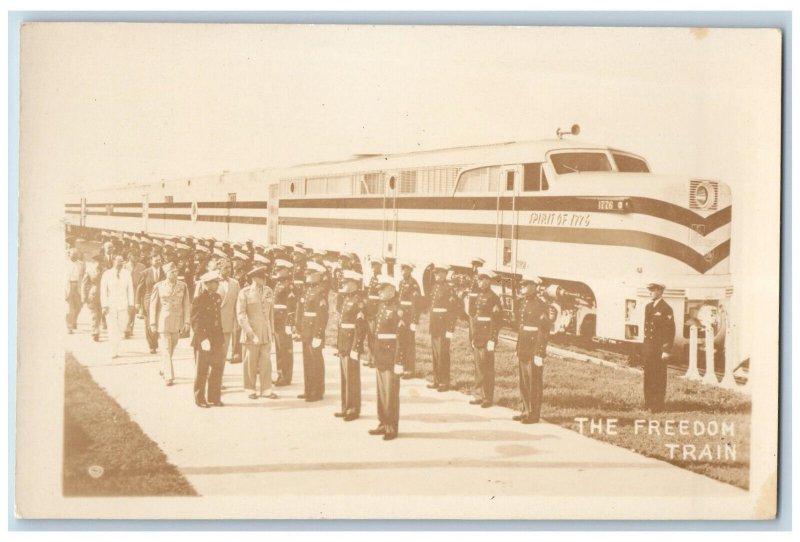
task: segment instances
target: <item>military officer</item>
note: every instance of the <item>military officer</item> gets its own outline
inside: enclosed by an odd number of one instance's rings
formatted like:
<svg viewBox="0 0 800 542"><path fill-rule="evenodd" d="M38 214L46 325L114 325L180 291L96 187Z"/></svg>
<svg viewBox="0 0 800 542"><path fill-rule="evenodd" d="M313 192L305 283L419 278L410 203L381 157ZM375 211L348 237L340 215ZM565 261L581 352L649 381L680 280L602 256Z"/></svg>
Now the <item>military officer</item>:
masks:
<svg viewBox="0 0 800 542"><path fill-rule="evenodd" d="M217 271L208 271L200 279L201 290L192 302L191 315L191 323L193 334L191 343L194 349L196 368L194 387L194 396L196 405L203 408L208 408L209 404L217 406L223 406L221 399L221 386L225 360L224 355L224 340L221 322L221 298L217 291L221 278Z"/></svg>
<svg viewBox="0 0 800 542"><path fill-rule="evenodd" d="M294 358L293 351L293 329L296 306L296 297L292 290L291 277L293 263L283 259L276 259L274 267L275 298L274 313L276 340L276 357L277 373L276 386L288 386L292 383Z"/></svg>
<svg viewBox="0 0 800 542"><path fill-rule="evenodd" d="M306 267L307 274L305 296L303 307L303 319L300 325L300 332L303 348L304 382L304 393L297 396L309 402L322 400L325 389L325 380L324 361L322 355L322 350L329 313L327 297L327 291L321 283L323 279L325 268L315 262L307 262Z"/></svg>
<svg viewBox="0 0 800 542"><path fill-rule="evenodd" d="M518 311L518 339L516 349L519 372L519 386L522 403L522 412L511 419L526 424L539 422L543 393L543 371L547 345L549 339L551 323L548 316L548 306L541 294L542 279L533 275L523 278L520 284L521 299Z"/></svg>
<svg viewBox="0 0 800 542"><path fill-rule="evenodd" d="M377 346L375 342L376 315L380 299L379 293L380 287L378 281L384 261L381 259L376 259L370 261L371 269L371 277L367 287L366 313L367 317L368 327L367 343L369 348L369 355L368 360L364 365L370 367L374 367L374 351Z"/></svg>
<svg viewBox="0 0 800 542"><path fill-rule="evenodd" d="M402 263L401 268L402 278L399 283L398 290L399 303L403 313L404 326L399 339L400 351L405 370L402 379L412 379L415 374L416 347L415 334L419 320L418 305L421 295L421 291L418 283L411 273L414 267L412 263Z"/></svg>
<svg viewBox="0 0 800 542"><path fill-rule="evenodd" d="M186 284L178 280L178 270L174 263L168 263L163 268L167 278L154 286L150 302L150 325L152 333L158 332L160 340L164 346L162 358L162 368L161 373L167 386L171 386L174 382L173 354L181 333L187 333L191 326L191 298Z"/></svg>
<svg viewBox="0 0 800 542"><path fill-rule="evenodd" d="M377 380L377 411L379 423L378 427L368 431L372 435L383 435L384 440L392 440L397 437L399 426L399 398L400 378L404 371L399 347L398 334L405 325L403 318L403 309L399 308L395 287L390 276L381 275L377 278L379 285L379 294L380 300L376 315L375 354L375 360Z"/></svg>
<svg viewBox="0 0 800 542"><path fill-rule="evenodd" d="M344 253L340 253L338 260L338 267L334 270L333 277L333 283L336 289L336 311L341 314L341 309L342 301L345 296L342 292L344 285L344 271L350 269L350 258Z"/></svg>
<svg viewBox="0 0 800 542"><path fill-rule="evenodd" d="M341 294L340 318L337 343L338 353L340 359L341 409L334 415L342 418L346 421L351 421L359 418L361 405L360 356L367 330L365 314L365 305L359 289L363 281L362 275L346 268L341 275L341 287L338 293Z"/></svg>
<svg viewBox="0 0 800 542"><path fill-rule="evenodd" d="M302 324L303 314L303 307L305 299L304 295L306 287L306 270L307 260L304 248L300 242L294 247L293 256L293 276L292 281L293 291L297 300L295 319L295 326L298 332Z"/></svg>
<svg viewBox="0 0 800 542"><path fill-rule="evenodd" d="M150 305L151 297L155 284L165 279L166 277L162 269L162 259L159 253L154 253L150 259L151 266L141 273L138 284L136 286L136 308L144 320L146 338L151 354L157 353L158 344L158 336L157 332L152 331L151 324Z"/></svg>
<svg viewBox="0 0 800 542"><path fill-rule="evenodd" d="M493 405L494 380L494 353L502 320L502 308L499 298L491 289L490 284L496 277L496 273L484 267L477 270L479 293L473 304L474 310L474 324L471 344L473 349L475 364L475 378L473 391L474 397L469 404L478 404L485 409Z"/></svg>
<svg viewBox="0 0 800 542"><path fill-rule="evenodd" d="M453 290L446 280L448 267L441 264L433 264L434 283L431 292L431 303L429 329L432 348L433 382L427 387L442 392L449 390L450 385L450 344L455 326L457 301Z"/></svg>
<svg viewBox="0 0 800 542"><path fill-rule="evenodd" d="M644 364L644 400L646 408L654 412L659 412L664 410L667 381L667 364L671 354L676 330L672 308L662 297L665 288L664 284L650 282L647 286L652 301L645 306L644 337L642 348L642 356Z"/></svg>
<svg viewBox="0 0 800 542"><path fill-rule="evenodd" d="M267 267L257 264L249 273L252 283L239 291L237 303L237 320L241 329L240 340L243 350L244 372L244 390L250 392L249 399L256 399L261 396L271 399L279 398L272 390L271 346L275 335L273 304L274 306L274 292L266 285ZM256 386L257 379L259 386L257 393Z"/></svg>
<svg viewBox="0 0 800 542"><path fill-rule="evenodd" d="M82 278L81 291L81 299L90 311L92 320L92 337L95 342L99 342L99 336L102 318L102 309L100 295L100 290L102 277L105 270L104 255L100 253L93 257L93 264L87 266Z"/></svg>

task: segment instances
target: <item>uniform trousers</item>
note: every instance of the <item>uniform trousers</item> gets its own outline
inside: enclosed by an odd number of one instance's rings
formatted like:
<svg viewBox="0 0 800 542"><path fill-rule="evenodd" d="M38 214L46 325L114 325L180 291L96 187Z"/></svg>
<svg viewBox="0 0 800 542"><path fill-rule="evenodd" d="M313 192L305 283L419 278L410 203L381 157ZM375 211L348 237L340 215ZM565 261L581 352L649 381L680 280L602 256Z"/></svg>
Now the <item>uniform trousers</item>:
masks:
<svg viewBox="0 0 800 542"><path fill-rule="evenodd" d="M198 349L194 349L195 357L196 369L194 385L194 395L196 403L203 403L207 400L212 403L220 401L222 380L225 362L224 353L221 348L205 351Z"/></svg>
<svg viewBox="0 0 800 542"><path fill-rule="evenodd" d="M175 376L173 362L173 356L175 348L179 339L179 332L160 332L159 335L164 347L162 354L162 373L165 380L170 381L174 380Z"/></svg>
<svg viewBox="0 0 800 542"><path fill-rule="evenodd" d="M102 313L102 309L99 303L91 303L91 302L86 304L90 311L91 319L92 333L93 337L99 337L102 319L103 317Z"/></svg>
<svg viewBox="0 0 800 542"><path fill-rule="evenodd" d="M78 283L77 281L71 281L69 287L69 291L67 295L67 299L68 310L66 318L66 322L68 330L73 330L77 328L77 320L81 307L81 301Z"/></svg>
<svg viewBox="0 0 800 542"><path fill-rule="evenodd" d="M433 374L433 384L439 386L450 386L450 340L443 334L440 335L431 335Z"/></svg>
<svg viewBox="0 0 800 542"><path fill-rule="evenodd" d="M360 369L360 364L358 359L353 359L348 356L340 356L341 406L341 412L353 415L359 415L361 407L361 392Z"/></svg>
<svg viewBox="0 0 800 542"><path fill-rule="evenodd" d="M284 330L286 326L280 326L276 323L276 361L278 376L278 380L283 384L291 384L293 373L293 365L294 361L293 350L293 342L291 334L286 334Z"/></svg>
<svg viewBox="0 0 800 542"><path fill-rule="evenodd" d="M370 365L374 365L375 361L375 354L377 353L378 343L376 335L376 329L377 323L374 321L368 321L367 337L366 335L368 350L368 361Z"/></svg>
<svg viewBox="0 0 800 542"><path fill-rule="evenodd" d="M325 380L324 362L322 354L322 348L316 348L312 347L311 342L303 341L304 392L306 398L316 399L320 399L324 396L325 386Z"/></svg>
<svg viewBox="0 0 800 542"><path fill-rule="evenodd" d="M150 317L149 310L144 310L144 317L145 333L148 346L151 350L157 350L158 346L158 338L159 334L151 330L150 325Z"/></svg>
<svg viewBox="0 0 800 542"><path fill-rule="evenodd" d="M123 337L124 332L127 326L128 309L127 307L123 309L108 308L107 319L109 339L111 347L112 355L117 355L119 351L119 347Z"/></svg>
<svg viewBox="0 0 800 542"><path fill-rule="evenodd" d="M397 432L399 424L399 403L400 377L391 369L376 369L377 381L377 412L379 423L382 426L389 432Z"/></svg>
<svg viewBox="0 0 800 542"><path fill-rule="evenodd" d="M481 348L473 347L474 362L475 370L475 379L473 389L473 393L476 398L486 402L493 402L493 396L495 375L494 366L494 352L490 352L485 346Z"/></svg>
<svg viewBox="0 0 800 542"><path fill-rule="evenodd" d="M132 334L135 321L136 312L134 307L128 308L128 314L127 323L125 331L128 335Z"/></svg>
<svg viewBox="0 0 800 542"><path fill-rule="evenodd" d="M271 342L256 344L242 344L243 359L244 365L243 370L245 390L255 392L257 379L259 386L259 395L270 394L272 385Z"/></svg>
<svg viewBox="0 0 800 542"><path fill-rule="evenodd" d="M402 350L400 354L405 373L414 375L415 371L416 351L415 332L411 330L409 326L405 326L407 328L399 332L399 348Z"/></svg>
<svg viewBox="0 0 800 542"><path fill-rule="evenodd" d="M518 357L519 373L519 387L522 400L522 410L521 414L524 419L530 420L535 422L539 422L543 393L543 366L538 366L533 363L532 356Z"/></svg>
<svg viewBox="0 0 800 542"><path fill-rule="evenodd" d="M656 348L650 348L644 347L643 351L644 363L644 397L645 407L653 411L662 411L664 408L667 383L667 362L661 359L661 351Z"/></svg>

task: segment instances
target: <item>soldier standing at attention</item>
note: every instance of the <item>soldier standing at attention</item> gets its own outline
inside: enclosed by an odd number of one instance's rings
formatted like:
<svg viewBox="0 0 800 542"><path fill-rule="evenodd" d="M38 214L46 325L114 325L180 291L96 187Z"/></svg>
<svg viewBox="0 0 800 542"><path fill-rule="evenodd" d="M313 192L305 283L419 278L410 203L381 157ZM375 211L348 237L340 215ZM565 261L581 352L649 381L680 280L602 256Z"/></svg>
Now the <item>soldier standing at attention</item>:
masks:
<svg viewBox="0 0 800 542"><path fill-rule="evenodd" d="M344 287L344 271L350 269L350 259L345 253L341 253L338 259L339 265L334 271L333 276L333 280L336 290L336 311L341 313L341 307L343 299L345 295L342 291Z"/></svg>
<svg viewBox="0 0 800 542"><path fill-rule="evenodd" d="M274 268L275 294L274 316L276 339L276 352L277 378L275 382L275 386L288 386L292 383L294 358L293 353L293 336L292 329L296 307L296 298L293 292L291 281L292 263L283 259L276 259Z"/></svg>
<svg viewBox="0 0 800 542"><path fill-rule="evenodd" d="M305 300L306 278L306 269L307 261L304 249L301 242L294 247L293 258L293 280L292 278L293 292L297 301L294 323L295 328L298 333L302 324L303 314L303 308Z"/></svg>
<svg viewBox="0 0 800 542"><path fill-rule="evenodd" d="M329 313L326 288L322 284L325 268L315 262L308 262L306 269L307 274L305 296L300 334L303 346L304 384L304 393L297 396L309 402L322 400L325 389L325 371L322 350Z"/></svg>
<svg viewBox="0 0 800 542"><path fill-rule="evenodd" d="M383 435L383 440L392 440L397 437L399 426L399 398L400 378L404 371L399 347L398 334L405 325L403 319L403 310L399 308L392 278L386 275L382 275L378 278L380 302L376 316L376 347L375 360L377 380L377 411L379 423L378 427L368 432L372 435Z"/></svg>
<svg viewBox="0 0 800 542"><path fill-rule="evenodd" d="M496 278L496 273L486 268L481 268L477 271L479 292L474 304L475 311L472 344L475 361L474 399L469 404L480 404L483 409L493 406L494 376L494 353L497 342L502 316L502 309L499 298L490 288L491 281Z"/></svg>
<svg viewBox="0 0 800 542"><path fill-rule="evenodd" d="M188 332L191 326L191 300L187 285L178 280L178 270L174 263L167 263L163 269L167 278L154 286L150 302L150 326L153 333L158 333L163 345L162 366L161 374L167 386L171 386L174 382L174 375L173 356L180 334Z"/></svg>
<svg viewBox="0 0 800 542"><path fill-rule="evenodd" d="M224 340L221 322L221 296L216 292L221 278L217 271L211 271L200 277L201 290L192 302L191 315L191 321L193 336L191 343L194 349L196 368L194 387L194 396L196 405L203 408L208 408L210 404L217 406L223 406L221 399L221 386L225 360L224 355Z"/></svg>
<svg viewBox="0 0 800 542"><path fill-rule="evenodd" d="M550 333L550 323L547 304L541 296L541 278L534 276L523 278L520 286L522 298L518 313L518 338L516 352L518 358L519 374L519 386L522 402L522 412L512 417L513 421L520 421L525 424L530 424L539 422L543 392L543 365Z"/></svg>
<svg viewBox="0 0 800 542"><path fill-rule="evenodd" d="M374 351L376 347L375 338L375 333L376 323L375 319L379 303L380 303L378 276L380 275L383 263L383 259L371 260L371 277L367 289L366 313L367 317L368 329L367 341L369 349L369 355L368 360L364 365L371 368L374 367Z"/></svg>
<svg viewBox="0 0 800 542"><path fill-rule="evenodd" d="M652 301L645 307L644 338L642 349L642 354L644 365L644 400L646 408L653 412L659 412L664 410L667 381L667 362L671 354L675 333L675 325L672 308L662 297L665 288L665 284L651 283L647 285Z"/></svg>
<svg viewBox="0 0 800 542"><path fill-rule="evenodd" d="M482 258L476 257L471 260L472 271L472 275L469 287L466 294L466 300L464 308L468 320L469 330L469 340L472 341L472 335L474 327L475 302L479 294L478 279L478 270L485 262Z"/></svg>
<svg viewBox="0 0 800 542"><path fill-rule="evenodd" d="M415 374L415 353L416 349L415 334L419 321L418 304L421 293L418 282L412 276L413 264L405 263L401 265L402 278L399 284L398 291L399 302L403 312L403 320L405 324L400 336L400 348L405 370L402 379L412 379Z"/></svg>
<svg viewBox="0 0 800 542"><path fill-rule="evenodd" d="M91 312L92 337L95 342L99 342L99 336L102 318L102 309L100 295L101 280L104 272L104 257L101 252L93 257L93 264L87 267L82 279L81 292L82 301Z"/></svg>
<svg viewBox="0 0 800 542"><path fill-rule="evenodd" d="M431 303L429 329L432 348L433 382L426 387L443 392L448 390L450 386L450 342L452 338L455 325L455 306L457 302L452 287L447 283L446 278L448 269L446 265L434 264L433 270L434 276L434 284L431 291Z"/></svg>
<svg viewBox="0 0 800 542"><path fill-rule="evenodd" d="M271 346L275 335L273 306L274 302L274 293L266 284L267 270L265 266L257 265L248 273L253 283L241 289L238 295L236 310L238 323L241 329L240 340L242 346L244 366L243 374L245 391L250 391L249 399L257 399L260 395L272 399L279 398L272 390ZM258 393L256 386L257 379L259 383Z"/></svg>
<svg viewBox="0 0 800 542"><path fill-rule="evenodd" d="M335 417L342 417L346 421L351 421L359 418L361 405L360 357L366 332L365 319L365 305L360 293L359 288L363 280L362 275L346 268L341 275L341 287L338 292L341 297L340 318L337 345L340 362L341 397L341 410L335 413Z"/></svg>

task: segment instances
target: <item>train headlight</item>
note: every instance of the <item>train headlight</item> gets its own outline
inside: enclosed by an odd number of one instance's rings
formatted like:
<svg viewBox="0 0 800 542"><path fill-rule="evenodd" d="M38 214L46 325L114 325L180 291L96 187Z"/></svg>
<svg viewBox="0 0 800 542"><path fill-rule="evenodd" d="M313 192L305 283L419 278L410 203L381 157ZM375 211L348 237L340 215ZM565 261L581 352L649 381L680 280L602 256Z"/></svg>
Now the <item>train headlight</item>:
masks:
<svg viewBox="0 0 800 542"><path fill-rule="evenodd" d="M716 208L717 204L717 199L718 183L711 181L692 180L690 183L689 198L689 204L690 208L705 210L712 210Z"/></svg>
<svg viewBox="0 0 800 542"><path fill-rule="evenodd" d="M704 208L708 205L709 197L708 188L704 185L700 185L697 189L695 196L697 202L700 207Z"/></svg>

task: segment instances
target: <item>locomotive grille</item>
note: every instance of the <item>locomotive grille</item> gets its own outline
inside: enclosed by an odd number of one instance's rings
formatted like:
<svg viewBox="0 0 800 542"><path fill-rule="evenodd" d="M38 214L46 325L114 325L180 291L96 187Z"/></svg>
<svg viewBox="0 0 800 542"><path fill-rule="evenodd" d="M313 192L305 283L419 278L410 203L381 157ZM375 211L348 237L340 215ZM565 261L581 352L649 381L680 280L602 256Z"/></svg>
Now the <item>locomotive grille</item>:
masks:
<svg viewBox="0 0 800 542"><path fill-rule="evenodd" d="M715 181L695 180L691 180L689 188L689 206L691 209L706 210L716 210L718 205L718 183ZM704 202L702 195L704 190L706 194L706 198Z"/></svg>

